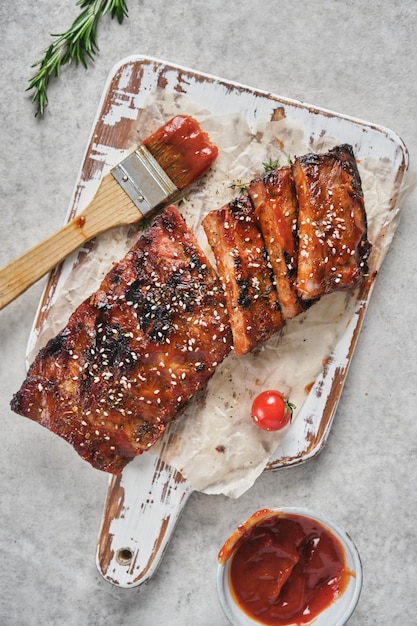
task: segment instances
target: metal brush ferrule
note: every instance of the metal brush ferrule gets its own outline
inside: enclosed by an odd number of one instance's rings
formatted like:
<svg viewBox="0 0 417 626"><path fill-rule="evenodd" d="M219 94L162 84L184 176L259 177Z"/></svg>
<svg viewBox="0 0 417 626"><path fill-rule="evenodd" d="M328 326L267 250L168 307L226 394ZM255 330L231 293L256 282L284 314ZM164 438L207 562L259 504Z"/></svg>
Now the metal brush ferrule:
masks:
<svg viewBox="0 0 417 626"><path fill-rule="evenodd" d="M144 216L154 211L161 205L174 199L179 192L179 190L149 151L145 146L141 146L127 157L119 164L112 169L111 173L124 190L128 196Z"/></svg>

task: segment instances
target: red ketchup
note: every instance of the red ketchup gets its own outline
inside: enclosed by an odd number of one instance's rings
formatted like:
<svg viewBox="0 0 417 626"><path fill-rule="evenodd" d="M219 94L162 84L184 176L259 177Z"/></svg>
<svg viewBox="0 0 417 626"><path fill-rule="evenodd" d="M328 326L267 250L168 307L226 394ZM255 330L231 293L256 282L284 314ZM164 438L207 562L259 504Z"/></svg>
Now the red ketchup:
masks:
<svg viewBox="0 0 417 626"><path fill-rule="evenodd" d="M211 141L207 133L202 130L195 119L186 115L177 115L142 142L180 190L181 190L202 176L211 166L218 155L218 149Z"/></svg>
<svg viewBox="0 0 417 626"><path fill-rule="evenodd" d="M353 573L346 566L344 550L338 538L317 520L299 515L262 510L257 512L243 525L238 528L219 553L219 561L224 564L231 557L229 578L230 588L235 601L250 617L268 625L301 625L309 623L344 592Z"/></svg>

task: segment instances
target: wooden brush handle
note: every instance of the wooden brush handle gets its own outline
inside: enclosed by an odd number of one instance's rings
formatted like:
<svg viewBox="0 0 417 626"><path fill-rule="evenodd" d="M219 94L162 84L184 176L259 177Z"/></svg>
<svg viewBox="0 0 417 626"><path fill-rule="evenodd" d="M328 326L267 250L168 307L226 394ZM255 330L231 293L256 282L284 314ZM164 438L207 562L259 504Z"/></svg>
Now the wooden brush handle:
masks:
<svg viewBox="0 0 417 626"><path fill-rule="evenodd" d="M97 235L113 227L137 222L141 220L143 216L111 174L107 174L103 179L95 196L85 210L57 232L10 263L0 270L0 310L7 305L79 247Z"/></svg>

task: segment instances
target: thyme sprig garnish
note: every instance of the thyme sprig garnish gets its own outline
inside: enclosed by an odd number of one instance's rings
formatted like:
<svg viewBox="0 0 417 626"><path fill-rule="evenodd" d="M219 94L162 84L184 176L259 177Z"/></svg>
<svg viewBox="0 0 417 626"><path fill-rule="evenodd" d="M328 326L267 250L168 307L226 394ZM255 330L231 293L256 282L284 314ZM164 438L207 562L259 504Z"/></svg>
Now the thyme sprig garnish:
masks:
<svg viewBox="0 0 417 626"><path fill-rule="evenodd" d="M48 102L47 90L51 76L60 77L62 65L74 63L77 65L82 64L86 69L89 60L93 62L99 49L97 43L97 31L100 18L108 14L113 18L117 18L120 25L128 14L126 0L78 0L77 4L82 10L69 29L62 34L52 34L56 39L45 51L44 57L31 66L39 68L29 81L28 90L35 89L32 100L38 106L35 115L43 116Z"/></svg>
<svg viewBox="0 0 417 626"><path fill-rule="evenodd" d="M236 179L229 184L229 188L233 189L231 190L236 190L240 193L244 193L247 189L249 185L249 182L244 182L239 179Z"/></svg>
<svg viewBox="0 0 417 626"><path fill-rule="evenodd" d="M245 182L240 179L236 179L229 184L229 188L236 190L241 193L243 193L248 189L250 182ZM264 169L264 173L267 173L277 169L280 167L280 163L278 159L274 160L271 157L268 162L263 162L262 164Z"/></svg>
<svg viewBox="0 0 417 626"><path fill-rule="evenodd" d="M271 157L268 162L263 162L264 171L266 172L270 172L279 168L280 167L280 163L278 159L273 160Z"/></svg>

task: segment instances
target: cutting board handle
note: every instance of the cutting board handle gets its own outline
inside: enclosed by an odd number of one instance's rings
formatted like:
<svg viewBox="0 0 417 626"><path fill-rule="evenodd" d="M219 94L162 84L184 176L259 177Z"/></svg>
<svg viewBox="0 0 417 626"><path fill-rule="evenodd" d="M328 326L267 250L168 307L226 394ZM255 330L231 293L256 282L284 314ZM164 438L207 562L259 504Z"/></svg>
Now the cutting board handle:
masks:
<svg viewBox="0 0 417 626"><path fill-rule="evenodd" d="M152 454L146 453L135 459L125 467L121 475L111 477L97 546L96 561L99 571L107 581L119 587L130 588L142 584L152 576L160 562L182 511L192 491L190 483L177 471Z"/></svg>

